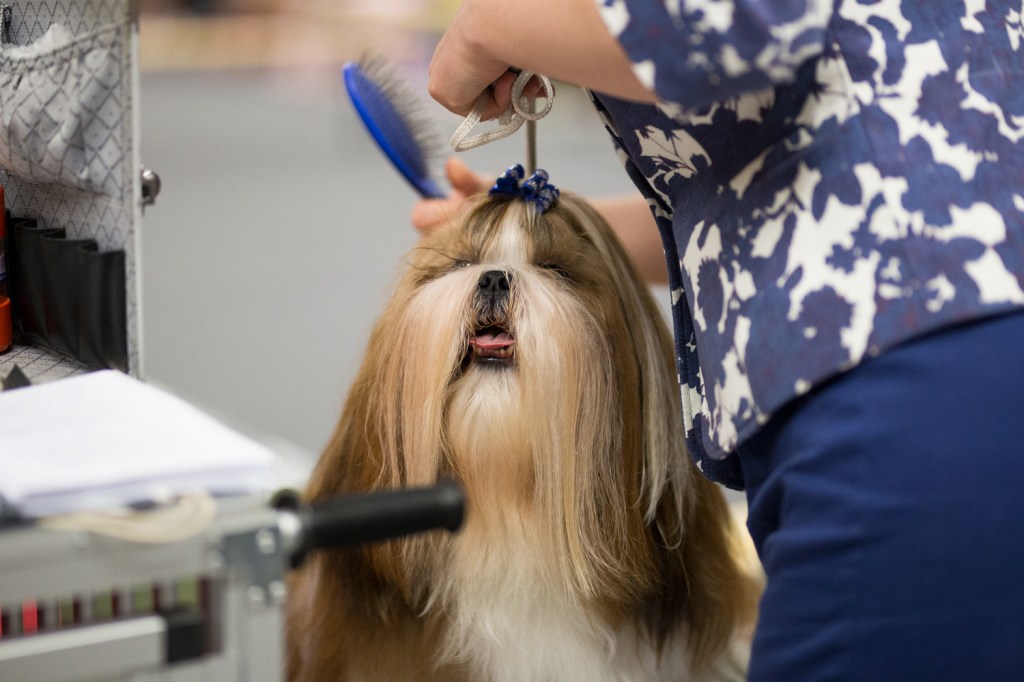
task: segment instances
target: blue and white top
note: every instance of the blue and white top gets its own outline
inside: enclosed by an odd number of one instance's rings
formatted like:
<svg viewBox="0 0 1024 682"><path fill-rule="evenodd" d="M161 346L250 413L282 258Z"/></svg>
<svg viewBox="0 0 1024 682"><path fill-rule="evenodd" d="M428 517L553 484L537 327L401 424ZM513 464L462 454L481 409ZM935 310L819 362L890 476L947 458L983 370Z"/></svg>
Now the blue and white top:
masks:
<svg viewBox="0 0 1024 682"><path fill-rule="evenodd" d="M734 451L791 398L897 344L938 328L1024 306L1024 21L1021 1L995 0L596 0L607 25L629 55L637 75L662 101L656 107L593 94L632 177L649 201L662 233L668 262L684 420L692 456L708 477L735 488L743 485Z"/></svg>

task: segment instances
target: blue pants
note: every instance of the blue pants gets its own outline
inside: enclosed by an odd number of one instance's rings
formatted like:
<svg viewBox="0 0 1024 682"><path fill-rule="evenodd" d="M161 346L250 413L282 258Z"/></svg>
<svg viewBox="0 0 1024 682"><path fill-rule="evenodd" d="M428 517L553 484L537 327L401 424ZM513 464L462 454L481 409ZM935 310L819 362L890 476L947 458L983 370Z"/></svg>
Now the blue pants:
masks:
<svg viewBox="0 0 1024 682"><path fill-rule="evenodd" d="M749 528L768 577L753 649L749 679L756 682L953 680L970 681L1024 680L1024 313L1015 313L932 334L871 360L793 403L740 450L749 503Z"/></svg>

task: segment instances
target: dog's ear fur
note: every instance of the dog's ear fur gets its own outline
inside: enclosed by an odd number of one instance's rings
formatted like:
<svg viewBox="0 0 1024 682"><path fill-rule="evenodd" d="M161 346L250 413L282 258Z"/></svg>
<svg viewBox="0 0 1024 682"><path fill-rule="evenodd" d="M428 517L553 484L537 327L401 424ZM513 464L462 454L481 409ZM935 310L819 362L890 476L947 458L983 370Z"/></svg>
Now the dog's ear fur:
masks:
<svg viewBox="0 0 1024 682"><path fill-rule="evenodd" d="M434 652L412 609L414 585L402 557L407 545L397 540L368 545L320 551L309 556L304 565L289 577L286 642L288 661L286 677L290 682L314 682L349 679L352 663L368 668L371 676L381 675L380 679L434 679L430 670L419 668ZM404 479L402 461L380 415L374 411L388 388L381 384L381 354L387 349L372 349L388 339L387 322L380 323L370 342L371 348L348 395L341 418L312 475L305 495L308 502L329 499L340 495L403 487ZM403 650L395 650L395 632L412 627ZM380 623L389 624L382 637ZM428 537L414 542L431 542Z"/></svg>
<svg viewBox="0 0 1024 682"><path fill-rule="evenodd" d="M642 425L640 433L624 434L624 443L638 443L643 458L641 494L658 565L657 593L646 621L653 635L662 641L681 620L687 624L689 652L695 671L705 666L723 651L736 629L751 626L756 618L756 603L760 590L757 579L737 560L743 553L738 533L720 489L701 475L686 453L673 346L654 298L606 221L588 203L569 193L563 193L558 208L603 255L609 266L631 338L632 362L620 363L620 367L634 366L635 379L624 383L640 386L635 396L623 396L623 412L636 411L637 419L624 418L624 423Z"/></svg>
<svg viewBox="0 0 1024 682"><path fill-rule="evenodd" d="M421 634L409 637L409 650L399 653L389 650L389 637L378 637L380 621L397 627L417 627L410 605L414 599L412 581L402 557L409 542L392 541L348 548L320 551L310 556L302 567L292 573L287 611L288 679L294 682L317 682L328 679L346 679L349 660L377 660L376 671L394 670L397 679L427 679L425 670L421 676L414 667L402 674L400 661L411 667L416 660L428 660L431 651L412 651L426 640ZM401 414L402 362L394 362L395 340L410 330L399 329L400 311L414 284L415 275L407 270L372 332L364 359L346 398L340 418L313 471L304 498L311 503L344 495L426 484L433 481L410 480L401 435L402 419L430 419L425 414ZM442 392L447 376L435 378ZM419 433L430 438L430 428L420 428ZM440 420L441 405L436 405L435 422Z"/></svg>

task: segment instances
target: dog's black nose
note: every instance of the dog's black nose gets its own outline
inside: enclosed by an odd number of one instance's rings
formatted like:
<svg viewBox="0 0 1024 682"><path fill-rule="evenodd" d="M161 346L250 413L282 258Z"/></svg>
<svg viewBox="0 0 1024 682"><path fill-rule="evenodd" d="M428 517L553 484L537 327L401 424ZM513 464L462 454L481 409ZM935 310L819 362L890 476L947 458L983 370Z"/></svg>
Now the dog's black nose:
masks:
<svg viewBox="0 0 1024 682"><path fill-rule="evenodd" d="M498 270L491 270L483 273L478 282L478 288L480 293L491 299L496 299L507 295L509 291L511 276L504 271Z"/></svg>

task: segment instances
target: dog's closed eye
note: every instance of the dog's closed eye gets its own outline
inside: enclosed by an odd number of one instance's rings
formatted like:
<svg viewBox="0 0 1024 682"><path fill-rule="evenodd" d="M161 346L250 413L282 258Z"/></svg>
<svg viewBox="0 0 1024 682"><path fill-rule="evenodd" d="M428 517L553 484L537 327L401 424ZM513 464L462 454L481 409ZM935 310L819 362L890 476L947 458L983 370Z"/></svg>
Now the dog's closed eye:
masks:
<svg viewBox="0 0 1024 682"><path fill-rule="evenodd" d="M563 264L555 262L546 261L538 264L539 268L546 270L568 281L572 280L571 274L568 268Z"/></svg>
<svg viewBox="0 0 1024 682"><path fill-rule="evenodd" d="M469 259L454 259L448 266L443 268L437 272L437 276L442 276L473 266L475 263Z"/></svg>
<svg viewBox="0 0 1024 682"><path fill-rule="evenodd" d="M417 275L417 285L422 285L473 265L472 261L460 259L453 259L445 263L434 263L422 265L416 269Z"/></svg>

